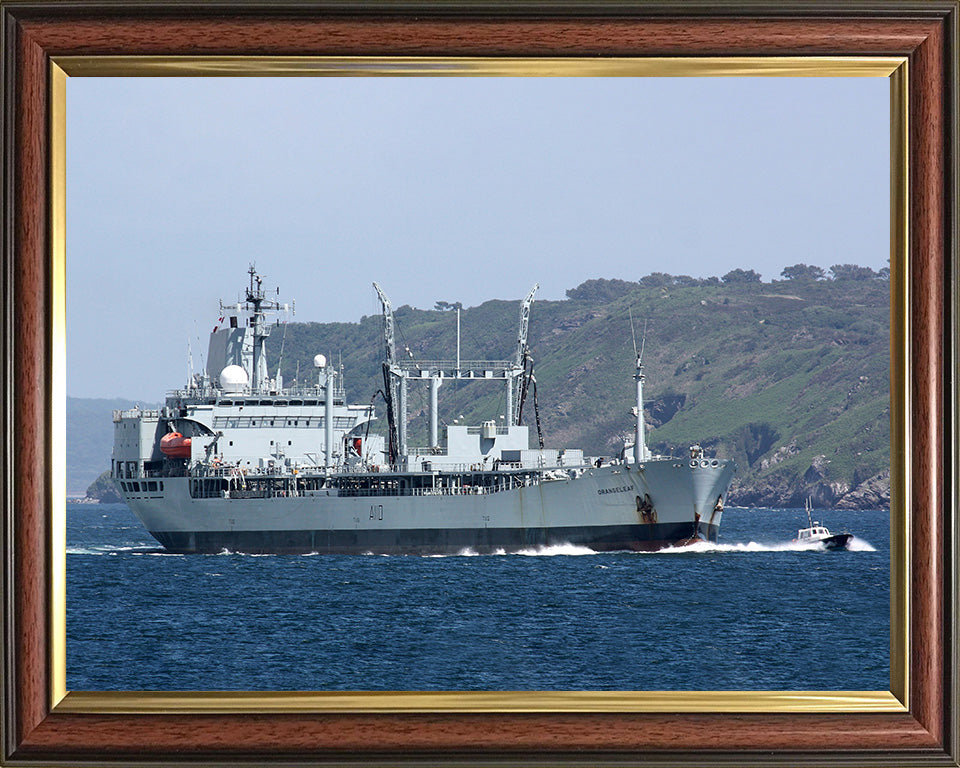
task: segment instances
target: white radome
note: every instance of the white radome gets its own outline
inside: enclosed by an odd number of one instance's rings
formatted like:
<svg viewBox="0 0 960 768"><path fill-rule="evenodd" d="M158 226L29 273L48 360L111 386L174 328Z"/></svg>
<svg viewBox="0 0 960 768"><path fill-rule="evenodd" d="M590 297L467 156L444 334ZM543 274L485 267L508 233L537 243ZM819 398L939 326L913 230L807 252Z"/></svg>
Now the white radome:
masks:
<svg viewBox="0 0 960 768"><path fill-rule="evenodd" d="M248 376L244 368L238 365L229 365L222 370L219 377L221 387L224 392L233 394L241 392L248 384Z"/></svg>
<svg viewBox="0 0 960 768"><path fill-rule="evenodd" d="M319 354L314 357L313 363L315 368L325 368L327 363L327 358L323 354Z"/></svg>

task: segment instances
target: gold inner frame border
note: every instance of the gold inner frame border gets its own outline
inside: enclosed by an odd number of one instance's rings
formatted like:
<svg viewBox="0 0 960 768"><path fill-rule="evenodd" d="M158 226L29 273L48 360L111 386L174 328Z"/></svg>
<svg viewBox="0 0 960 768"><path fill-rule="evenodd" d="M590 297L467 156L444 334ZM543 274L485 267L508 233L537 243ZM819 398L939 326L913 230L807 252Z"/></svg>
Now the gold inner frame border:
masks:
<svg viewBox="0 0 960 768"><path fill-rule="evenodd" d="M110 714L189 713L459 713L500 712L571 713L584 712L761 713L900 713L909 711L910 563L909 458L911 454L909 343L910 339L908 149L909 74L907 57L814 56L808 57L534 58L420 57L62 56L50 60L50 162L51 372L51 515L49 540L51 563L50 624L50 704L53 712ZM152 77L329 76L639 77L881 77L890 79L890 260L891 267L890 388L891 434L890 691L722 691L286 692L110 692L66 690L66 369L66 82L68 77Z"/></svg>

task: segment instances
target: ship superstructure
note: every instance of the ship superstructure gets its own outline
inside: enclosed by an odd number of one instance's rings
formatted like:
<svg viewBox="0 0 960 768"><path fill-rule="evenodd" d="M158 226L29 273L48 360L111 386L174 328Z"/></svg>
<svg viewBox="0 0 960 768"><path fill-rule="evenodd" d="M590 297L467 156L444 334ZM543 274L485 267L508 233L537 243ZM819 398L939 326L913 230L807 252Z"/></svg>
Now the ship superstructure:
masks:
<svg viewBox="0 0 960 768"><path fill-rule="evenodd" d="M221 304L221 317L211 334L205 372L193 375L185 388L168 393L162 409L116 411L112 474L127 504L157 540L174 552L329 553L421 554L507 551L569 543L601 550L649 550L717 537L726 493L735 468L733 462L708 458L697 444L683 458L651 455L644 435L642 353L636 357L637 414L634 441L613 461L588 458L578 449L544 449L538 421L538 446L531 449L528 426L520 423L528 391L536 386L527 345L527 329L536 285L521 303L516 352L512 360L462 361L459 353L447 360L417 361L398 358L394 336L395 320L388 296L374 283L383 309L383 390L387 420L387 438L370 432L375 407L346 403L342 372L323 355L315 356L315 381L285 388L279 369L270 377L265 342L271 327L266 317L287 307L268 295L252 266L247 289L235 304ZM476 426L449 424L440 442L439 387L447 380L482 381L506 390L503 424L491 419ZM407 445L407 396L411 386L429 387L429 429L426 447Z"/></svg>

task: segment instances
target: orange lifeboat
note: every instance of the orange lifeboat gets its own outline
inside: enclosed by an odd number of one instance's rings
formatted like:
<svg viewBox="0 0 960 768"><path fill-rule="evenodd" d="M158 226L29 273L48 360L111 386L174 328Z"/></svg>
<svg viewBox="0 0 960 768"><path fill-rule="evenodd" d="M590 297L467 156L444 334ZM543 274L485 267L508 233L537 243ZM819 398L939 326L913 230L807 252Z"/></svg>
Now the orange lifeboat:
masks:
<svg viewBox="0 0 960 768"><path fill-rule="evenodd" d="M191 438L185 437L180 432L173 432L165 435L161 438L160 445L161 452L168 457L173 458L191 458Z"/></svg>

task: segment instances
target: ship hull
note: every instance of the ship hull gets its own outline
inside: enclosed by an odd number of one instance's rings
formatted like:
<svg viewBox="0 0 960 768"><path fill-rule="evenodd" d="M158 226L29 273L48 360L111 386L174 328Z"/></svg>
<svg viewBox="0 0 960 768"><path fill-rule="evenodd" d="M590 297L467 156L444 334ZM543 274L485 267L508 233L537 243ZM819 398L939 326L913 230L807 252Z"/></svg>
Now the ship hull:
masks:
<svg viewBox="0 0 960 768"><path fill-rule="evenodd" d="M640 469L622 465L586 469L579 477L544 479L524 487L481 495L343 496L335 489L274 498L191 498L187 478L166 478L163 492L128 496L127 503L154 537L171 553L215 553L225 551L254 553L387 554L439 554L512 552L567 544L602 551L626 550L651 551L701 540L717 541L722 514L718 499L724 498L734 469L731 461L706 468L674 460L645 463Z"/></svg>
<svg viewBox="0 0 960 768"><path fill-rule="evenodd" d="M717 541L719 527L701 524L696 529L689 523L683 524L588 527L487 529L469 528L418 529L394 529L385 531L297 530L150 532L168 551L176 553L205 553L238 552L254 554L373 554L396 555L475 554L510 553L564 545L581 546L596 551L653 551L697 541Z"/></svg>

